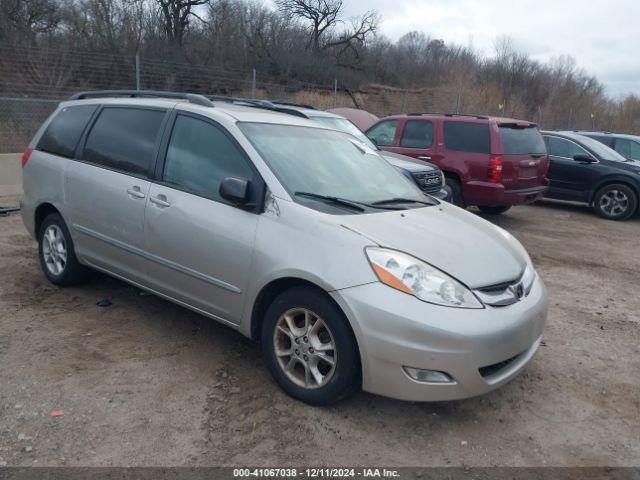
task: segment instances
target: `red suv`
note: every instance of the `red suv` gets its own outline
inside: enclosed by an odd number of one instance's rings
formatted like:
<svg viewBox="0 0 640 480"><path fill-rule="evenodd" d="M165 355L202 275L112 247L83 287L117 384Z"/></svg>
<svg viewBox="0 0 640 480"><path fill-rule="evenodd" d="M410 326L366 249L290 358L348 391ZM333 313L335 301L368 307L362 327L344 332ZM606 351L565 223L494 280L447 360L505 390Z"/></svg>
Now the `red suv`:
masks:
<svg viewBox="0 0 640 480"><path fill-rule="evenodd" d="M543 196L548 186L547 174L549 163L545 143L535 124L525 121L511 119L468 115L414 113L390 116L382 119L367 130L366 135L382 149L434 163L444 171L447 184L453 189L453 203L463 207L474 205L479 207L482 212L498 214L508 210L513 204L530 203Z"/></svg>

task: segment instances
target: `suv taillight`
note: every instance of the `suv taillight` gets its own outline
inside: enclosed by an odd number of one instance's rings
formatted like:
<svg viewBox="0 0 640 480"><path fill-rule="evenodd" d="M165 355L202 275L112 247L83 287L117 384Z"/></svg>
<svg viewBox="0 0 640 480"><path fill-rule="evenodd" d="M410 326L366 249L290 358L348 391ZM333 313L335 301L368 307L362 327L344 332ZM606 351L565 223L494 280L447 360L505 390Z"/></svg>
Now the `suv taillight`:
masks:
<svg viewBox="0 0 640 480"><path fill-rule="evenodd" d="M24 168L28 161L30 157L33 150L32 148L27 148L24 152L21 158L21 164L23 168Z"/></svg>
<svg viewBox="0 0 640 480"><path fill-rule="evenodd" d="M491 155L489 161L488 178L491 183L500 183L502 176L502 172L503 166L501 157L498 155Z"/></svg>

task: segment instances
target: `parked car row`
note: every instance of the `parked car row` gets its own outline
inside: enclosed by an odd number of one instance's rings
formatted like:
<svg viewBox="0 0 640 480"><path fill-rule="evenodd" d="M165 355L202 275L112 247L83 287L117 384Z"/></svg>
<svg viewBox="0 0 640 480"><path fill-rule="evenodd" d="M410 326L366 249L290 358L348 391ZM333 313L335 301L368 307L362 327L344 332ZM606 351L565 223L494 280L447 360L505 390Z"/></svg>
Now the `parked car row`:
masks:
<svg viewBox="0 0 640 480"><path fill-rule="evenodd" d="M276 382L292 397L318 406L333 402L358 389L405 400L447 400L479 395L499 387L518 375L537 352L547 315L548 294L524 247L511 234L476 215L429 195L416 173L422 171L442 182L438 167L409 166L394 153L381 155L377 147L338 119L299 107L247 100L217 99L172 92L112 91L81 93L62 103L38 131L23 156L21 212L26 228L37 241L41 268L50 282L60 286L82 283L92 269L104 272L220 322L261 343L266 365ZM538 198L546 187L547 160L537 129L531 123L480 118L415 115L399 117L375 130L392 145L380 148L415 149L460 173L458 196L487 208ZM466 150L470 156L446 157Z"/></svg>
<svg viewBox="0 0 640 480"><path fill-rule="evenodd" d="M413 113L386 117L377 121L366 130L366 135L378 146L386 151L433 163L442 169L452 193L452 202L461 207L476 205L483 213L496 214L503 213L513 205L532 202L542 197L588 203L602 217L613 220L625 220L638 211L640 188L640 137L598 132L540 132L534 123L512 119L465 115Z"/></svg>

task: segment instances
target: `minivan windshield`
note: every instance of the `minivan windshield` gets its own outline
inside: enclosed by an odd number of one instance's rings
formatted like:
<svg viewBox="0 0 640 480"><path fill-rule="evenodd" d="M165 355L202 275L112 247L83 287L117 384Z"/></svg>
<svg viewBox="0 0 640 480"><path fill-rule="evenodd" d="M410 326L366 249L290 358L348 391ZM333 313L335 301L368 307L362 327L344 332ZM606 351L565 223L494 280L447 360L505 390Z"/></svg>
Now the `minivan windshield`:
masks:
<svg viewBox="0 0 640 480"><path fill-rule="evenodd" d="M499 127L504 153L504 154L523 155L545 155L547 152L545 143L538 129L533 126L523 127L513 125L500 125Z"/></svg>
<svg viewBox="0 0 640 480"><path fill-rule="evenodd" d="M378 149L368 137L351 122L345 118L321 116L310 116L309 118L331 128L348 133L352 135L376 150Z"/></svg>
<svg viewBox="0 0 640 480"><path fill-rule="evenodd" d="M259 123L238 123L239 127L293 198L306 204L310 201L311 196L322 196L360 204L380 208L378 204L389 202L395 205L389 209L401 208L396 203L416 203L415 208L429 203L427 197L409 180L399 173L372 148L348 134L332 130L302 126ZM407 202L397 202L400 198Z"/></svg>

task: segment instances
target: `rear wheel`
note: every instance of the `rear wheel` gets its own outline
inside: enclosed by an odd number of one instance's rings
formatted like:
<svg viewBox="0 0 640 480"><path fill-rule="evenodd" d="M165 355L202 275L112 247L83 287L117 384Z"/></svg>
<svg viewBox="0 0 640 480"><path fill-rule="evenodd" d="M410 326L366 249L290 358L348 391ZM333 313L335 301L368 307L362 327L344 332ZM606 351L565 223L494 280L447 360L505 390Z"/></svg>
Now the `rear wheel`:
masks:
<svg viewBox="0 0 640 480"><path fill-rule="evenodd" d="M501 206L478 206L481 212L486 214L495 215L501 214L509 210L512 206L510 205L503 205Z"/></svg>
<svg viewBox="0 0 640 480"><path fill-rule="evenodd" d="M58 213L52 213L45 218L40 227L38 233L39 255L41 265L47 279L56 285L65 286L76 284L85 280L88 275L88 269L78 263L71 237L64 221Z"/></svg>
<svg viewBox="0 0 640 480"><path fill-rule="evenodd" d="M624 220L630 217L636 211L638 199L636 193L629 187L623 184L611 184L603 187L596 194L594 200L594 210L603 218L614 220Z"/></svg>
<svg viewBox="0 0 640 480"><path fill-rule="evenodd" d="M446 184L451 188L452 192L452 202L453 204L462 208L466 208L466 204L465 204L462 192L462 188L460 182L456 178L450 177L446 177Z"/></svg>
<svg viewBox="0 0 640 480"><path fill-rule="evenodd" d="M262 328L261 340L264 358L272 375L281 388L292 397L313 405L327 405L349 394L357 388L359 375L359 359L357 345L353 334L343 313L324 293L310 287L297 287L286 291L277 296L267 310Z"/></svg>

